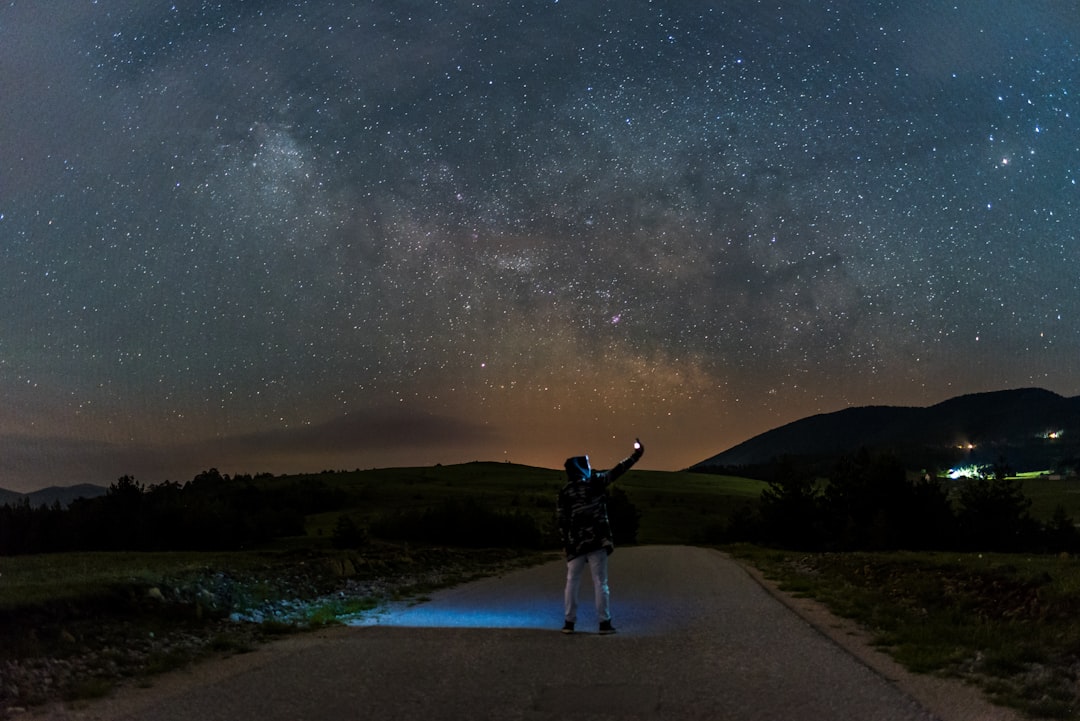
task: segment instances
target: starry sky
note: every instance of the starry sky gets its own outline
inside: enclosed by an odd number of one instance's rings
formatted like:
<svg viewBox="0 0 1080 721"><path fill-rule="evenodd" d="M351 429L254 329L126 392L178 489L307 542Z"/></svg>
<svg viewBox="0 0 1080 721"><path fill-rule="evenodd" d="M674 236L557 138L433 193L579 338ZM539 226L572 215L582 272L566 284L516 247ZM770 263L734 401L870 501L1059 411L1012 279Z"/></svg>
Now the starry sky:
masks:
<svg viewBox="0 0 1080 721"><path fill-rule="evenodd" d="M929 405L964 393L1037 386L1068 396L1080 395L1080 16L1071 2L1039 0L625 0L473 0L0 0L0 486L17 490L135 476L140 482L183 481L212 466L226 473L295 472L493 460L559 468L567 456L587 453L603 468L628 455L635 435L646 443L643 468L678 470L794 419L857 405Z"/></svg>

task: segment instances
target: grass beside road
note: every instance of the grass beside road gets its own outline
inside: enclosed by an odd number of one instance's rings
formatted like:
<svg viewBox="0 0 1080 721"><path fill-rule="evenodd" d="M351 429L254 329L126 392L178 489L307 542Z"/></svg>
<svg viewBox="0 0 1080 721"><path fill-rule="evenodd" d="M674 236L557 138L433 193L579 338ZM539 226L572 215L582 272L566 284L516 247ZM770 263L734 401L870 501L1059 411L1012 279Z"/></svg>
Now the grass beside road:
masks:
<svg viewBox="0 0 1080 721"><path fill-rule="evenodd" d="M417 598L433 590L545 560L551 555L531 551L428 548L374 542L359 552L310 547L228 553L68 553L0 558L0 719L8 718L8 709L35 706L59 700L76 701L108 695L117 683L153 684L153 676L209 657L241 653L281 635L340 622L342 618L372 610L385 602Z"/></svg>
<svg viewBox="0 0 1080 721"><path fill-rule="evenodd" d="M1067 558L996 554L924 553L807 553L738 546L727 549L735 556L753 564L787 592L821 601L839 616L852 619L876 635L876 643L913 671L959 678L982 687L991 700L1037 718L1080 719L1080 560Z"/></svg>
<svg viewBox="0 0 1080 721"><path fill-rule="evenodd" d="M121 588L149 588L160 584L165 577L192 573L201 569L218 568L230 571L250 568L267 562L254 554L236 553L158 553L85 552L5 557L0 557L0 612L50 603L76 603L90 599L109 599Z"/></svg>

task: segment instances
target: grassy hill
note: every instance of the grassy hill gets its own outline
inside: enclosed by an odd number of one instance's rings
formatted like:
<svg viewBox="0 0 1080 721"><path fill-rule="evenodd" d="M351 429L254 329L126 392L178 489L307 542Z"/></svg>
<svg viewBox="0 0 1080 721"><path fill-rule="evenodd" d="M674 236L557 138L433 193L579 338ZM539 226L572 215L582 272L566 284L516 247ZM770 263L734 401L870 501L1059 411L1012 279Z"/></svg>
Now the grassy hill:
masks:
<svg viewBox="0 0 1080 721"><path fill-rule="evenodd" d="M479 462L446 466L382 469L279 477L260 481L268 486L318 483L343 494L344 500L336 510L307 517L308 537L328 538L340 515L347 514L360 525L373 523L388 514L432 509L451 501L475 500L490 508L510 512L525 512L534 517L540 529L553 529L556 495L565 482L564 471L493 462ZM681 472L645 471L631 470L616 483L641 513L638 543L698 543L709 528L727 523L733 515L755 504L766 484L756 480Z"/></svg>

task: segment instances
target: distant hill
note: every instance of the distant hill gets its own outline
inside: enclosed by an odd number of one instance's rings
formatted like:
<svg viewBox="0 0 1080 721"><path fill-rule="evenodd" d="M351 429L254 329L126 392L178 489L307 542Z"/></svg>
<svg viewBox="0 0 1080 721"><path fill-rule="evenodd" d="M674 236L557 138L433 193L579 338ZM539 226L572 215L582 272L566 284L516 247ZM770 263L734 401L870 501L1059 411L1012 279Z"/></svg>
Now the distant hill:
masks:
<svg viewBox="0 0 1080 721"><path fill-rule="evenodd" d="M1069 463L1074 467L1080 451L1080 396L1068 399L1046 390L1030 388L960 396L929 407L868 406L852 408L802 419L759 435L690 467L690 471L717 472L768 466L786 458L803 463L831 465L838 457L856 452L862 448L895 453L911 467L944 469L960 463L990 464L1003 457L1014 470L1050 470Z"/></svg>
<svg viewBox="0 0 1080 721"><path fill-rule="evenodd" d="M93 498L104 495L108 491L105 487L89 484L80 484L75 486L63 487L55 486L24 494L0 488L0 505L20 503L25 499L29 499L31 507L52 506L57 500L62 507L66 507L74 500L78 498Z"/></svg>

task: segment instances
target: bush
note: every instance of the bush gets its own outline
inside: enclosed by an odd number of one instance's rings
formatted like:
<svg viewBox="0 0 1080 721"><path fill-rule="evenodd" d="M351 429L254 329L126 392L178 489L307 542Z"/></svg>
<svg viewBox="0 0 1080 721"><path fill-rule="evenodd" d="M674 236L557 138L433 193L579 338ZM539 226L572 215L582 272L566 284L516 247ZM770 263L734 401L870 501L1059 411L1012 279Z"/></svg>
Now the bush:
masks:
<svg viewBox="0 0 1080 721"><path fill-rule="evenodd" d="M798 469L787 463L762 494L759 507L760 519L758 528L740 529L744 538L732 538L730 529L721 534L731 540L754 540L794 549L861 550L935 550L968 549L1009 552L1038 550L1071 551L1080 547L1080 537L1064 510L1059 510L1049 524L1040 524L1029 515L1030 500L1024 496L1019 481L1011 477L1003 458L995 465L993 478L968 478L958 486L952 501L940 479L924 472L919 480L911 481L903 465L891 455L873 455L865 451L837 463L828 480L818 483L807 469Z"/></svg>
<svg viewBox="0 0 1080 721"><path fill-rule="evenodd" d="M1080 535L1073 520L1062 505L1057 505L1050 521L1045 525L1044 538L1045 550L1052 553L1074 553L1080 550Z"/></svg>
<svg viewBox="0 0 1080 721"><path fill-rule="evenodd" d="M367 529L357 525L355 521L347 515L343 514L338 517L331 535L331 542L333 547L339 549L355 549L368 544L369 539Z"/></svg>
<svg viewBox="0 0 1080 721"><path fill-rule="evenodd" d="M800 472L789 464L785 464L782 470L762 493L759 506L760 524L759 533L766 541L776 543L784 547L809 549L819 546L823 541L820 526L821 511L819 494L815 486L815 479L806 472Z"/></svg>
<svg viewBox="0 0 1080 721"><path fill-rule="evenodd" d="M1027 550L1037 545L1038 525L1029 514L1031 500L1024 496L1019 481L1008 477L1003 465L999 464L992 478L968 478L960 485L957 496L959 526L964 547L979 550L1008 551Z"/></svg>

